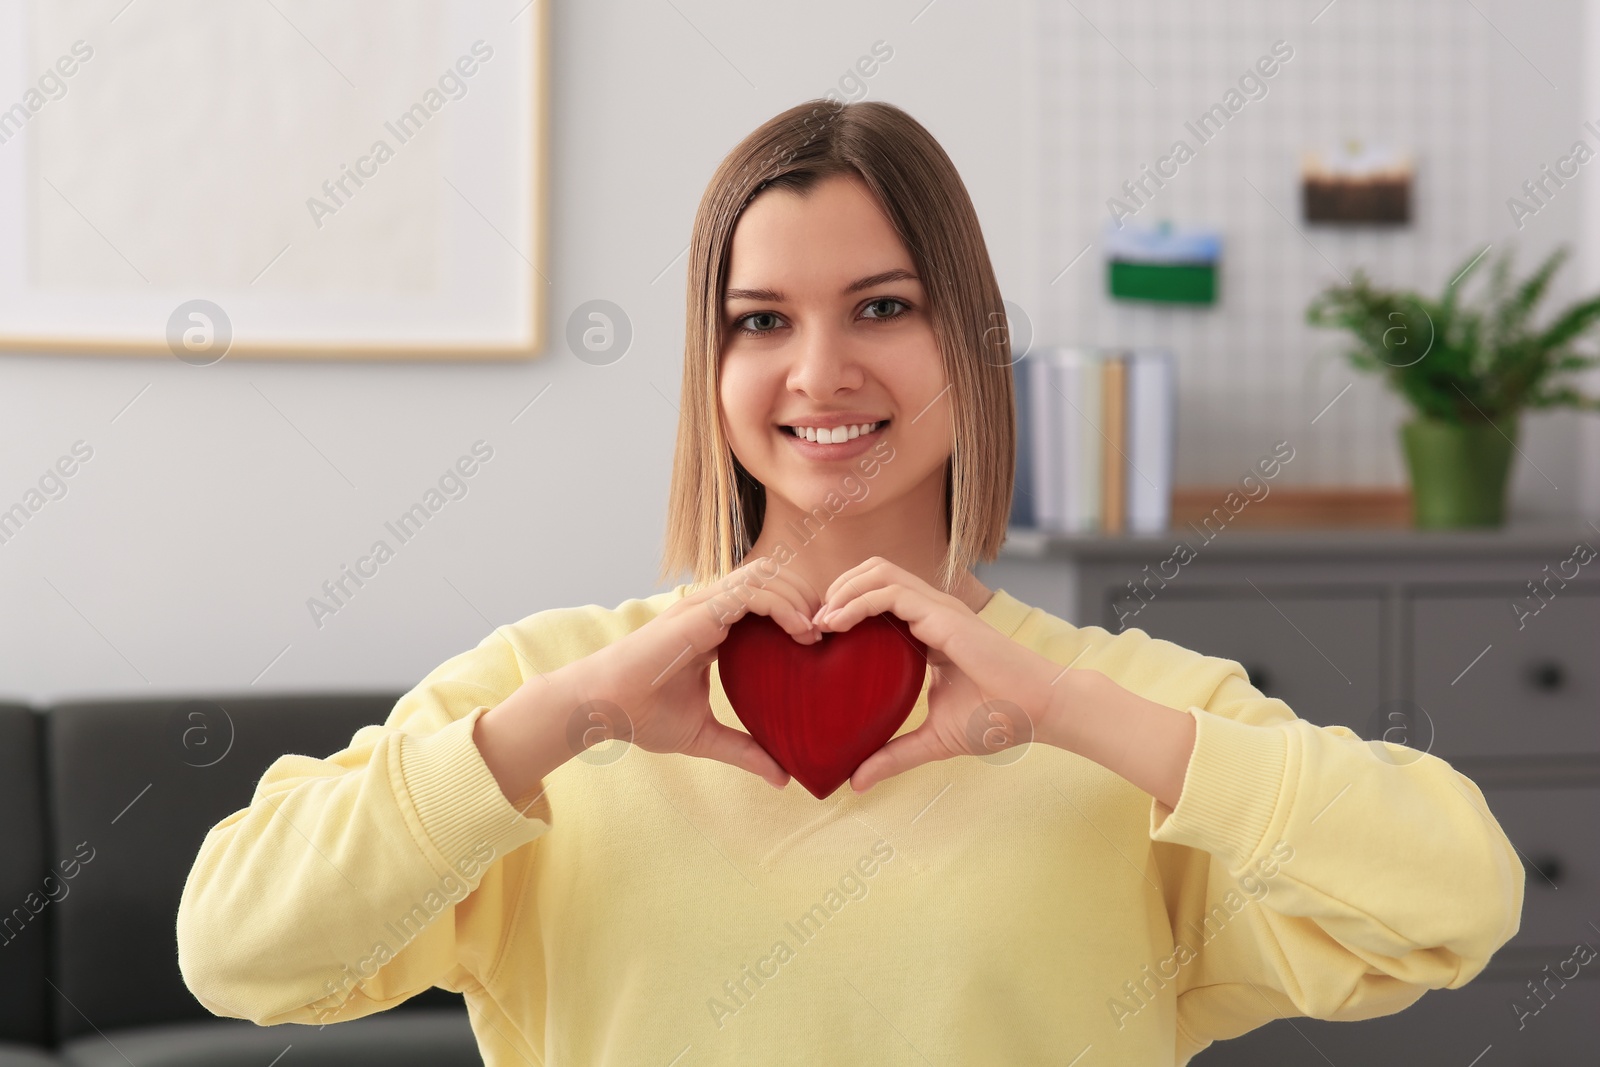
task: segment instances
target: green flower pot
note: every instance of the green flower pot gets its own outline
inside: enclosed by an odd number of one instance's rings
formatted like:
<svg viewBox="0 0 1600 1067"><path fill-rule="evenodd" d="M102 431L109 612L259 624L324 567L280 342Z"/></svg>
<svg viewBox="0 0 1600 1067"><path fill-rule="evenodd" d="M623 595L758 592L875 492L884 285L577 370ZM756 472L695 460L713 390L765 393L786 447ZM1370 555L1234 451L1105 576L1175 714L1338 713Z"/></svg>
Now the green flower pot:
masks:
<svg viewBox="0 0 1600 1067"><path fill-rule="evenodd" d="M1458 424L1418 415L1401 426L1401 438L1411 478L1415 526L1422 528L1497 526L1503 524L1509 468L1518 426L1515 414L1493 423Z"/></svg>

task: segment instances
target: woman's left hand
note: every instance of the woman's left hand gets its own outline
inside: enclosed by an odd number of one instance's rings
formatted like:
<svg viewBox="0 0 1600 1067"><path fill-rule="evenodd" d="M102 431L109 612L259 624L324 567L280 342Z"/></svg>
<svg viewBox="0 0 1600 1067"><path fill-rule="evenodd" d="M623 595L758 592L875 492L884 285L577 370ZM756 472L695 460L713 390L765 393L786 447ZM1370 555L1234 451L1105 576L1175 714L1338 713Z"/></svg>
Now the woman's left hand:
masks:
<svg viewBox="0 0 1600 1067"><path fill-rule="evenodd" d="M927 648L927 660L934 673L929 686L927 719L915 729L892 739L860 765L850 779L858 794L887 778L929 762L965 755L987 755L1034 740L1050 707L1054 682L1064 673L1059 665L999 632L959 599L936 589L919 577L876 555L838 577L829 589L814 620L826 631L845 631L866 617L888 612L903 620Z"/></svg>

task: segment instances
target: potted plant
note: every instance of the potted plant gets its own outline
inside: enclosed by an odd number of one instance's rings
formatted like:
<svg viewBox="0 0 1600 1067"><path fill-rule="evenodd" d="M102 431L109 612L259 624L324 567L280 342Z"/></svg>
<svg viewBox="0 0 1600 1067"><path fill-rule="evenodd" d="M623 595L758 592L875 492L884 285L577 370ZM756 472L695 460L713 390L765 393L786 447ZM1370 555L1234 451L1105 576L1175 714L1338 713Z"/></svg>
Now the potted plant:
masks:
<svg viewBox="0 0 1600 1067"><path fill-rule="evenodd" d="M1531 315L1570 249L1562 245L1531 276L1512 287L1510 249L1496 258L1485 298L1472 303L1461 298L1462 290L1483 258L1482 253L1456 271L1437 300L1406 291L1374 287L1359 268L1348 285L1333 285L1316 295L1306 312L1309 324L1348 330L1357 343L1345 353L1356 368L1379 372L1412 406L1414 416L1399 428L1411 480L1415 522L1418 527L1495 526L1503 521L1508 472L1523 408L1568 407L1600 411L1600 400L1555 379L1598 363L1600 357L1576 351L1574 345L1600 317L1600 295L1573 303L1542 328L1532 326Z"/></svg>

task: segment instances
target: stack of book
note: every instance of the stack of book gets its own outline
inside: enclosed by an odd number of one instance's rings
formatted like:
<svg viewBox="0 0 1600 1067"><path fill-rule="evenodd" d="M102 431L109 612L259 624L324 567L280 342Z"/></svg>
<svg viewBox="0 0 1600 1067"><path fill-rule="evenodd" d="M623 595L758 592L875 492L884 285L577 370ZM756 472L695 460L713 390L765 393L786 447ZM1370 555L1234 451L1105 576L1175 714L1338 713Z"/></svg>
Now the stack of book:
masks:
<svg viewBox="0 0 1600 1067"><path fill-rule="evenodd" d="M1176 380L1172 353L1160 349L1036 348L1013 365L1018 418L1018 453L1011 525L1067 533L1160 533L1169 528L1176 439Z"/></svg>

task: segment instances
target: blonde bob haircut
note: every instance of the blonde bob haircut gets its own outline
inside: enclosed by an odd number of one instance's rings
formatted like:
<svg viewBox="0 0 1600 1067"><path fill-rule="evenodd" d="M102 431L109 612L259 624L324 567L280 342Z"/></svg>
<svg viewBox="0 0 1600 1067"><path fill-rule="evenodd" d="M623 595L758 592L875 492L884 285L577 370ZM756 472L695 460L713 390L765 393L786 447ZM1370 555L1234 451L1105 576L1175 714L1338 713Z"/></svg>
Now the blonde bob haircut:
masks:
<svg viewBox="0 0 1600 1067"><path fill-rule="evenodd" d="M847 104L819 97L773 116L738 144L718 166L696 211L688 259L685 351L680 410L661 575L664 580L688 570L695 586L719 580L741 565L763 523L767 492L733 455L719 416L719 359L729 327L723 308L731 241L742 210L762 191L779 187L803 196L825 176L855 175L869 188L904 243L927 295L936 339L950 387L928 416L946 413L954 431L944 490L947 549L937 579L946 594L975 562L994 560L1004 539L1012 498L1016 443L1011 351L1004 306L971 200L950 158L929 132L903 109L874 100ZM833 515L821 504L812 513L824 527Z"/></svg>

